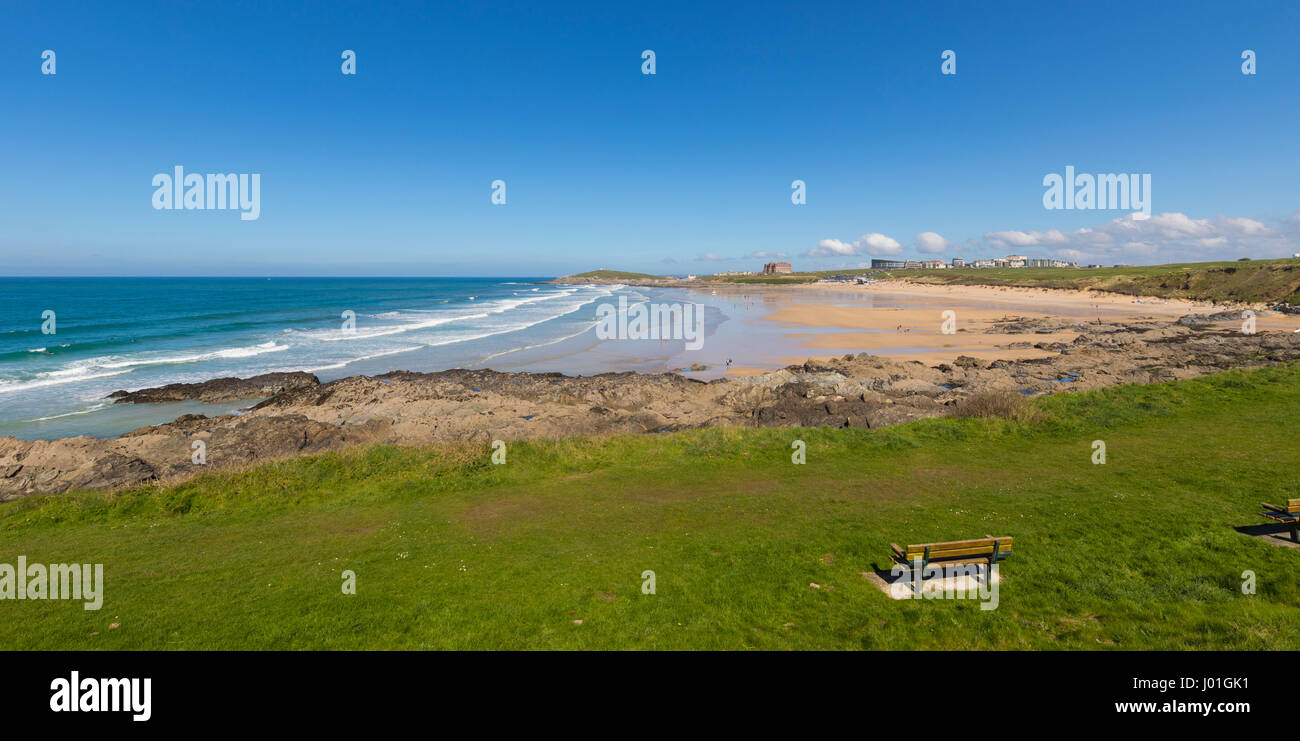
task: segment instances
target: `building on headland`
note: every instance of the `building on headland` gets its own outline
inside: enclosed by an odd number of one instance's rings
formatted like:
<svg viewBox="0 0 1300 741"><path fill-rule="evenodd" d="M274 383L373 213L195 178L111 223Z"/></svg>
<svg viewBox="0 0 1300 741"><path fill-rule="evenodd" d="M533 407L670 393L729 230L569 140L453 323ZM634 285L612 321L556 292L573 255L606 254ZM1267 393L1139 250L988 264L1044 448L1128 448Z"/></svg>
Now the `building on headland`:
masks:
<svg viewBox="0 0 1300 741"><path fill-rule="evenodd" d="M787 262L769 262L764 265L763 269L763 273L766 274L793 273L791 264Z"/></svg>
<svg viewBox="0 0 1300 741"><path fill-rule="evenodd" d="M966 266L966 263L964 259L960 257L953 257L951 264L952 268L962 268Z"/></svg>
<svg viewBox="0 0 1300 741"><path fill-rule="evenodd" d="M871 259L871 269L902 269L906 267L906 262L901 260L875 259Z"/></svg>

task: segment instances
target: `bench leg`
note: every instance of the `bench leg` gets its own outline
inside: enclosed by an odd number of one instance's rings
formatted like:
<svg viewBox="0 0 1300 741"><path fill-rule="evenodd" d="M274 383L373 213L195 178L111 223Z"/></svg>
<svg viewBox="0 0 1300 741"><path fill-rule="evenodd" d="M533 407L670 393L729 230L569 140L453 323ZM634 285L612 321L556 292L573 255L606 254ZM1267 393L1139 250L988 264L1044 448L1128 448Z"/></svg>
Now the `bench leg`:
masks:
<svg viewBox="0 0 1300 741"><path fill-rule="evenodd" d="M1293 523L1290 527L1290 532L1293 542L1300 543L1300 525Z"/></svg>

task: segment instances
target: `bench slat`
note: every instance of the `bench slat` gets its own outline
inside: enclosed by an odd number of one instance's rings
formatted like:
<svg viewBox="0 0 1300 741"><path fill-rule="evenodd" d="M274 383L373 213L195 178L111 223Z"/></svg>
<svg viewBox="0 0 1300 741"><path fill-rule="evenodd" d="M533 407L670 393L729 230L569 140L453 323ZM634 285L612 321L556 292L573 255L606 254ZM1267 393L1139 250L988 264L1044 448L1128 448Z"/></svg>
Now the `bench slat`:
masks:
<svg viewBox="0 0 1300 741"><path fill-rule="evenodd" d="M980 557L960 558L949 560L939 559L941 560L932 559L928 562L927 566L938 568L951 565L978 564L988 564L988 557L986 555ZM999 558L999 562L1011 554L1003 551ZM901 563L906 566L912 566L914 562L910 559Z"/></svg>
<svg viewBox="0 0 1300 741"><path fill-rule="evenodd" d="M993 546L981 546L970 549L957 549L936 551L935 549L930 549L930 559L957 558L961 558L961 556L978 555L993 555ZM926 554L926 549L914 550L909 549L906 554L908 559L913 555L923 559ZM1011 552L1011 547L1007 546L998 548L998 552Z"/></svg>
<svg viewBox="0 0 1300 741"><path fill-rule="evenodd" d="M1013 539L1009 537L1001 537L984 539L909 545L904 553L909 558L916 556L923 556L928 546L932 558L955 557L979 554L983 553L990 554L994 551L994 543L997 542L999 551L1006 552L1011 551L1013 547Z"/></svg>
<svg viewBox="0 0 1300 741"><path fill-rule="evenodd" d="M968 540L940 542L916 544L909 544L908 549L923 549L927 546L931 547L932 551L945 548L951 548L956 549L981 545L985 545L991 547L994 540L998 541L1003 547L1007 546L1012 543L1013 538L1006 536L1000 537L988 537Z"/></svg>

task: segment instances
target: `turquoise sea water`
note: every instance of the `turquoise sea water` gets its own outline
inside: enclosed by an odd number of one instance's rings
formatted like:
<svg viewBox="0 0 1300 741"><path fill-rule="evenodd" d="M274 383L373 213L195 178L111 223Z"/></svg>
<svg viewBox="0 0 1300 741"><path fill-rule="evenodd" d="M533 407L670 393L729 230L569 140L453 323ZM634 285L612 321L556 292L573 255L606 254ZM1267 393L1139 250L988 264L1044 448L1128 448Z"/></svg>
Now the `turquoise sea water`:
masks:
<svg viewBox="0 0 1300 741"><path fill-rule="evenodd" d="M306 370L328 380L356 373L494 366L492 360L525 349L551 346L591 333L597 303L635 290L604 286L539 285L536 278L0 278L0 434L33 439L83 434L113 435L192 411L210 414L232 411L241 405L111 405L103 398L112 391L278 371ZM345 311L354 316L354 329L345 328ZM54 311L53 327L42 316Z"/></svg>

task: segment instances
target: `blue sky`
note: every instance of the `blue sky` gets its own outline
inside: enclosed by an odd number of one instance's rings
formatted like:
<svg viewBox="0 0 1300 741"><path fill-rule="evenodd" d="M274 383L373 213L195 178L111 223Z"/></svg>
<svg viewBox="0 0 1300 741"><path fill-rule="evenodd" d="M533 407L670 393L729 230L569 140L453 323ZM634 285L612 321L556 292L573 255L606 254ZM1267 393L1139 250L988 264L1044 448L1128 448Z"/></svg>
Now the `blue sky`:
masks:
<svg viewBox="0 0 1300 741"><path fill-rule="evenodd" d="M597 267L680 273L754 268L778 253L803 270L857 265L875 256L1055 255L1103 263L1283 256L1300 250L1300 94L1300 4L1292 2L882 3L545 3L349 4L337 3L6 3L0 34L0 275L551 275ZM1137 224L1120 211L1046 211L1043 177L1070 164L1082 173L1151 173L1153 218ZM198 173L260 173L261 217L247 222L231 211L154 210L152 177L177 165ZM940 75L941 51L957 52L957 75ZM357 51L357 75L340 73L343 49ZM1257 53L1257 75L1240 73L1244 48ZM790 203L793 179L807 182L807 204ZM57 74L40 74L44 49L57 52ZM491 204L491 182L506 181L507 204ZM641 74L643 49L656 51L656 75Z"/></svg>

